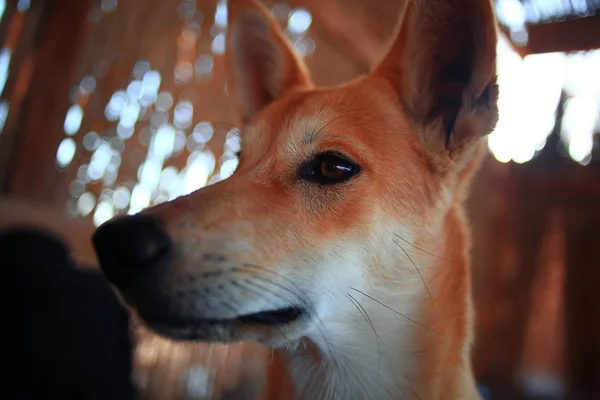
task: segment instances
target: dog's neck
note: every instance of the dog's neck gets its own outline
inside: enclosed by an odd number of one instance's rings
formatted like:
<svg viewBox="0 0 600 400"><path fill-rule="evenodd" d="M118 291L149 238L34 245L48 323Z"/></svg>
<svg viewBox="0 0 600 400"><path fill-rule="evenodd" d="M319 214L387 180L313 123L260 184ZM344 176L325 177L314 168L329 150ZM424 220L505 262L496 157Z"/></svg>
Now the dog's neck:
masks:
<svg viewBox="0 0 600 400"><path fill-rule="evenodd" d="M398 395L405 391L405 373L410 370L411 357L409 331L397 329L398 336L394 337L393 330L379 329L383 321L378 314L369 315L369 322L352 318L352 323L335 332L328 328L330 337L310 339L293 349L286 350L289 370L297 393L304 399L324 399L409 398ZM376 336L369 324L375 325ZM360 327L361 323L367 325L367 330Z"/></svg>
<svg viewBox="0 0 600 400"><path fill-rule="evenodd" d="M445 247L451 250L433 256L405 246L405 257L412 260L396 267L403 272L401 286L392 280L384 287L349 291L352 300L347 301L348 309L340 312L340 319L333 318L317 327L309 337L284 351L282 355L299 397L303 399L363 399L367 398L388 399L428 399L453 393L460 398L470 397L474 387L468 361L471 317L467 263L463 254L456 254L450 249L455 245L465 248L463 243L449 243ZM441 242L454 241L441 235ZM460 219L455 221L453 216L449 223L461 223ZM383 271L382 265L373 266Z"/></svg>

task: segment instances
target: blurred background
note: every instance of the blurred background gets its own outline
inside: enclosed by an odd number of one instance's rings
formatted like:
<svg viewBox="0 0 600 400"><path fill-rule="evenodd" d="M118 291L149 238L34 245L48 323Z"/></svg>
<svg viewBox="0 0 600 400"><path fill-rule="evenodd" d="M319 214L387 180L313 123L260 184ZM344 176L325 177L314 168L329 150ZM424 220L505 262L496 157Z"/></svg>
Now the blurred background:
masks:
<svg viewBox="0 0 600 400"><path fill-rule="evenodd" d="M235 153L240 144L235 132L238 123L229 106L223 68L227 22L227 4L219 0L0 0L0 228L20 223L45 228L69 244L81 264L95 264L90 238L95 227L116 215L137 212L146 207L178 197L229 176L236 167ZM498 56L500 95L500 121L488 141L489 153L475 181L468 206L474 233L473 268L477 331L473 365L483 394L490 399L600 399L600 177L600 0L496 0L496 11L501 24ZM264 0L306 61L317 85L335 85L365 73L383 54L405 3L401 0ZM211 371L218 365L241 365L227 349L216 347L207 352L145 336L136 344L134 379L145 399L204 399L206 387L231 386L226 374L217 379Z"/></svg>

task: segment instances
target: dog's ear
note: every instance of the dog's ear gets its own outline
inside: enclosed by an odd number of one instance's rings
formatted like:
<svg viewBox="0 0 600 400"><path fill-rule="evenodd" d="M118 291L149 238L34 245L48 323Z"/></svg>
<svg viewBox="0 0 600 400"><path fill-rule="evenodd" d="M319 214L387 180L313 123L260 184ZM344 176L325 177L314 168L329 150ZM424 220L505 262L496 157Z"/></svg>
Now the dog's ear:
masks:
<svg viewBox="0 0 600 400"><path fill-rule="evenodd" d="M456 158L477 139L491 132L497 121L496 49L497 41L496 23L490 0L408 0L398 34L389 52L375 70L373 75L385 78L394 88L402 105L421 136L427 151L440 156Z"/></svg>
<svg viewBox="0 0 600 400"><path fill-rule="evenodd" d="M227 59L227 74L228 90L240 112L243 121L247 122L256 113L287 91L293 89L304 89L312 86L306 67L298 55L291 46L280 26L270 15L267 9L256 0L228 0L228 30L226 55Z"/></svg>

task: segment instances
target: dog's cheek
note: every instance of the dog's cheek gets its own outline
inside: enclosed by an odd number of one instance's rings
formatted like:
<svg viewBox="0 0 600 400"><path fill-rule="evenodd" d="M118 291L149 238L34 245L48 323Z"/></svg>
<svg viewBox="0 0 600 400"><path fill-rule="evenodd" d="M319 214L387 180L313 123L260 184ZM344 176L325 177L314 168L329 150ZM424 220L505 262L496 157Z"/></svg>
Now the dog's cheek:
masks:
<svg viewBox="0 0 600 400"><path fill-rule="evenodd" d="M350 182L338 185L318 185L310 183L300 183L296 189L297 199L297 212L304 217L307 225L315 236L323 240L330 238L334 239L351 235L360 234L360 230L364 228L366 222L370 220L370 213L373 209L367 206L371 202L370 194L361 189L360 182Z"/></svg>

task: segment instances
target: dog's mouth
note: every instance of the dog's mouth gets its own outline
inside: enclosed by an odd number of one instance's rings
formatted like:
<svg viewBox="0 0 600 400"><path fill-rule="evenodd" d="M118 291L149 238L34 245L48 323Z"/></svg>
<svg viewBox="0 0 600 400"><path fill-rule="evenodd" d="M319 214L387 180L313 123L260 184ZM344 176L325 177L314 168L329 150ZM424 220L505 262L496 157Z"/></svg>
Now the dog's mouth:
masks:
<svg viewBox="0 0 600 400"><path fill-rule="evenodd" d="M244 315L237 318L240 322L251 324L274 325L289 324L300 318L305 312L304 308L296 307L287 307L279 309Z"/></svg>
<svg viewBox="0 0 600 400"><path fill-rule="evenodd" d="M282 308L241 315L226 319L216 319L185 317L181 316L157 313L146 309L138 309L137 314L150 328L163 335L178 339L215 341L235 341L243 337L243 331L255 329L265 331L271 328L279 329L296 323L308 314L305 308L298 306L290 306ZM219 333L216 338L214 331Z"/></svg>

